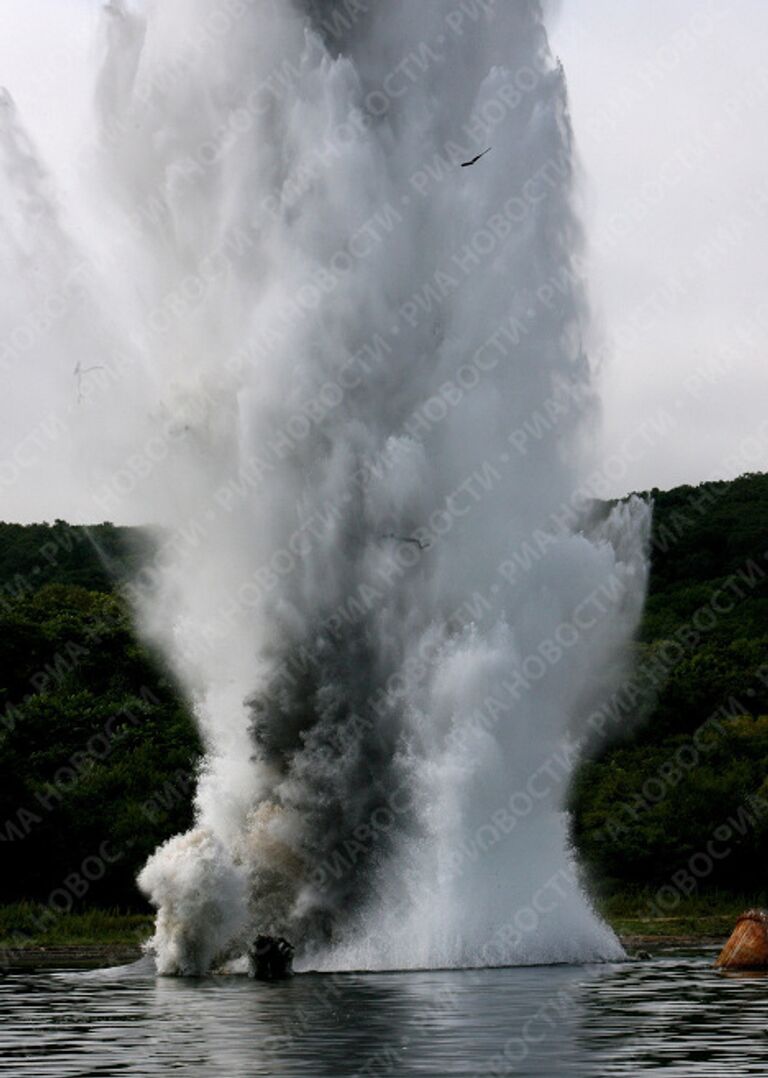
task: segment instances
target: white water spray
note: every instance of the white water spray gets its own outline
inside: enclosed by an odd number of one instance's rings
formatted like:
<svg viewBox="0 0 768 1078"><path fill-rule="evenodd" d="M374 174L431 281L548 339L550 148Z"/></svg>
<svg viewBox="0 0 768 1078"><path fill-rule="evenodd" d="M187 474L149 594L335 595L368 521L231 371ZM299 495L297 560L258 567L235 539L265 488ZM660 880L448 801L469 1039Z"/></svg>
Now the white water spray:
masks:
<svg viewBox="0 0 768 1078"><path fill-rule="evenodd" d="M615 683L645 595L647 509L631 502L589 527L585 510L596 404L584 339L587 311L574 263L580 235L572 210L573 158L563 74L550 55L540 5L532 0L380 0L155 0L136 9L107 5L108 46L97 89L101 138L77 221L79 252L51 213L45 244L82 275L81 302L57 327L57 350L39 361L62 368L104 366L82 377L75 464L87 481L95 516L152 518L164 526L157 557L132 588L141 630L164 650L193 706L207 750L196 793L197 827L157 850L139 880L159 911L153 945L160 972L196 973L243 948L256 932L285 934L299 946L299 965L315 968L407 968L617 958L622 949L581 893L568 850L563 800L590 709ZM15 189L38 184L35 169L26 169Z"/></svg>

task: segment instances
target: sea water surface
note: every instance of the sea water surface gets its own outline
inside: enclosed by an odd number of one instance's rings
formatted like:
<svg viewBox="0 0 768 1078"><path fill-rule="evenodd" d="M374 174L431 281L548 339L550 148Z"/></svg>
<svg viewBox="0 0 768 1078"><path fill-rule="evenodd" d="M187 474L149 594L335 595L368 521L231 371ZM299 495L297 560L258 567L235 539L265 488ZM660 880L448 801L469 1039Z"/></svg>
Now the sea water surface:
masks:
<svg viewBox="0 0 768 1078"><path fill-rule="evenodd" d="M715 951L678 949L658 954L648 961L580 967L556 966L489 970L377 974L301 975L283 983L261 983L242 977L212 977L201 980L157 978L145 966L113 971L12 971L0 981L0 1073L4 1076L95 1076L183 1074L229 1078L240 1076L439 1076L443 1078L513 1075L621 1075L648 1074L714 1076L768 1075L768 978L726 975L711 968Z"/></svg>

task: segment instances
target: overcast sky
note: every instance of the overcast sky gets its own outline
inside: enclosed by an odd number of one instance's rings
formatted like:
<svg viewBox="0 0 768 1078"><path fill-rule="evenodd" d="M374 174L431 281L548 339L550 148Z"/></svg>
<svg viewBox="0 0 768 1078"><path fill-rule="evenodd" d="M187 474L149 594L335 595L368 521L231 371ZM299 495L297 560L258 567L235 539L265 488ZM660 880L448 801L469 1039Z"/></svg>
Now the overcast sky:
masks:
<svg viewBox="0 0 768 1078"><path fill-rule="evenodd" d="M725 477L768 467L766 334L768 330L768 297L765 293L768 240L768 59L768 4L763 0L564 0L550 36L566 70L583 179L581 197L588 241L587 262L596 329L594 351L600 356L606 454L613 459L613 493ZM98 0L0 0L0 84L9 87L40 147L66 179L73 165L71 149L86 122ZM641 453L628 447L628 438L650 422L661 433L648 437ZM0 517L24 516L9 493ZM52 503L46 517L65 515L66 507Z"/></svg>
<svg viewBox="0 0 768 1078"><path fill-rule="evenodd" d="M675 417L674 427L628 471L628 488L663 487L768 468L768 439L759 430L765 421L768 383L768 310L765 289L768 248L768 59L768 5L761 0L566 0L552 38L567 72L575 128L585 176L593 304L608 345L602 381L607 451L618 453L627 434L646 418L666 412Z"/></svg>

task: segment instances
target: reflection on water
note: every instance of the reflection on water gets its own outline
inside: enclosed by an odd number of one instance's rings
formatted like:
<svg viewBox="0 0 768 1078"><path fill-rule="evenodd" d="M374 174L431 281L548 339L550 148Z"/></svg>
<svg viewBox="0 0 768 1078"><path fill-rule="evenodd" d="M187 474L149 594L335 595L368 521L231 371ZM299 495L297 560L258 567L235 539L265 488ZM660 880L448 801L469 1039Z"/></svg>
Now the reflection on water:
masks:
<svg viewBox="0 0 768 1078"><path fill-rule="evenodd" d="M238 977L191 980L156 979L144 969L112 973L15 972L0 981L0 1073L5 1076L158 1075L174 1071L198 1076L333 1076L425 1076L578 1075L600 1076L644 1074L715 1076L768 1074L768 981L763 977L729 977L712 969L713 951L670 951L648 962L596 967L542 967L502 970L386 974L302 975L283 983L265 984Z"/></svg>

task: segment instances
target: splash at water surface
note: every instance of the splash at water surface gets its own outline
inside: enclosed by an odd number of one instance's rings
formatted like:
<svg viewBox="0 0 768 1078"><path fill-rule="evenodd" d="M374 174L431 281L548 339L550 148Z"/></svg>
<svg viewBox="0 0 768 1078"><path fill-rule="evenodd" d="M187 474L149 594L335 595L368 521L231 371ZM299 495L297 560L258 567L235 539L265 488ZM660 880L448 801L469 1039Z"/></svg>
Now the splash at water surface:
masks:
<svg viewBox="0 0 768 1078"><path fill-rule="evenodd" d="M105 13L106 51L96 85L98 140L83 172L81 196L62 221L10 103L5 106L2 152L27 237L15 246L48 280L77 280L80 302L61 317L54 348L39 355L56 393L66 393L77 362L83 401L72 460L98 514L156 521L162 528L158 554L130 589L141 631L165 654L194 709L206 749L195 796L196 827L159 848L138 879L158 911L153 947L160 972L199 973L242 950L257 932L284 935L297 943L299 967L377 969L573 961L617 957L622 949L582 894L569 852L563 800L592 705L617 682L645 594L647 509L633 501L594 521L586 511L597 414L584 288L575 267L582 238L573 209L574 157L563 72L550 53L541 5L536 2L273 0L158 0L135 6L110 3ZM33 278L21 273L13 297L26 303Z"/></svg>

